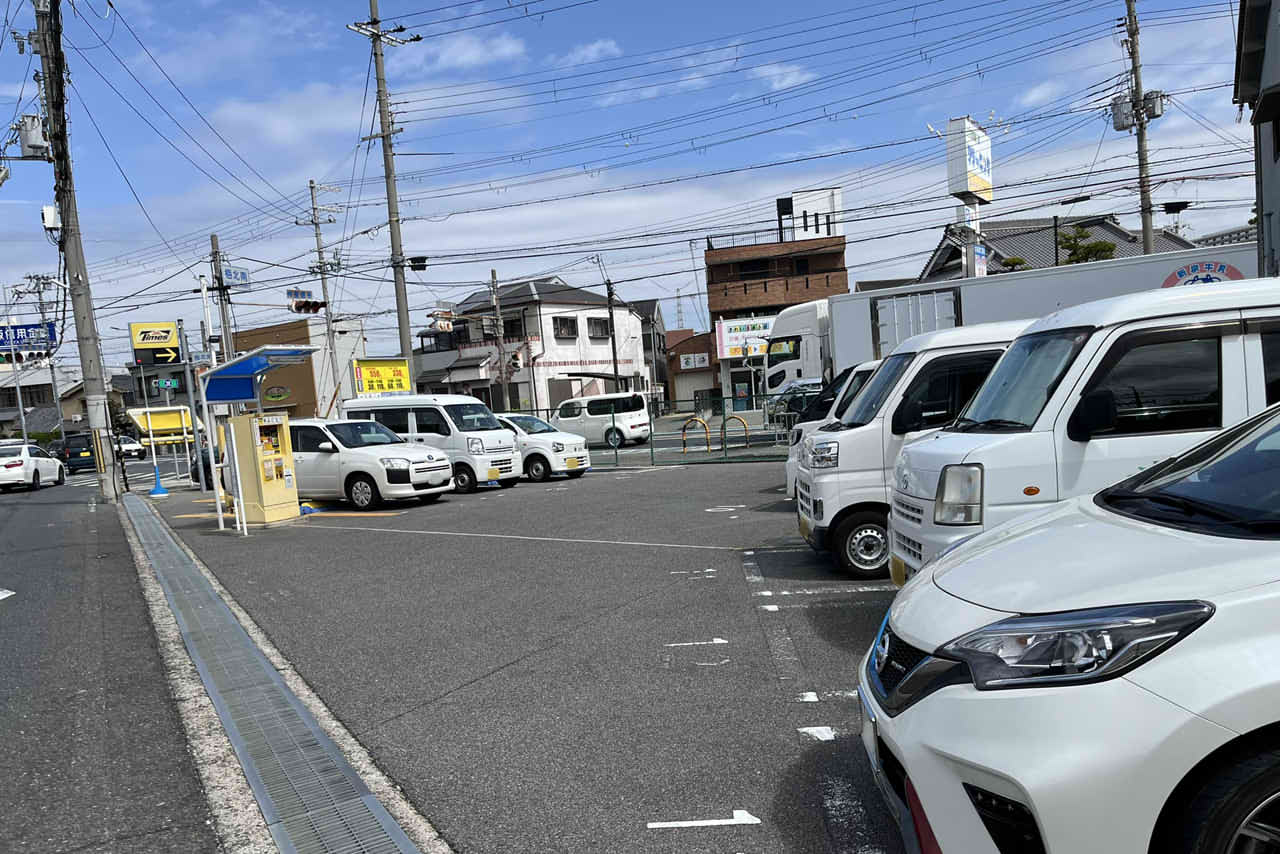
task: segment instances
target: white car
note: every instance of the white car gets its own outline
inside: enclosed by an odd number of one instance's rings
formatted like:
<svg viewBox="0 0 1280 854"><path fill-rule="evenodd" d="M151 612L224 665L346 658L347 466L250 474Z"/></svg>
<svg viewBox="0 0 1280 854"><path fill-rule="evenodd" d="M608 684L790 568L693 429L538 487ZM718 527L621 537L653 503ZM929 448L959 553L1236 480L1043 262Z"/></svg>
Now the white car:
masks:
<svg viewBox="0 0 1280 854"><path fill-rule="evenodd" d="M880 363L880 360L872 360L846 369L838 374L800 416L799 422L793 425L790 431L788 457L785 465L786 493L789 498L794 498L796 474L800 465L803 439L823 425L841 418Z"/></svg>
<svg viewBox="0 0 1280 854"><path fill-rule="evenodd" d="M1040 851L1100 854L1264 854L1280 849L1280 544L1280 407L1273 407L1098 494L1077 497L979 534L925 565L900 592L859 671L863 741L878 782L912 850L997 854Z"/></svg>
<svg viewBox="0 0 1280 854"><path fill-rule="evenodd" d="M601 443L616 449L630 441L640 444L649 441L651 430L644 396L634 392L623 392L575 398L562 402L551 418L551 422L557 429L569 431L585 437L589 443Z"/></svg>
<svg viewBox="0 0 1280 854"><path fill-rule="evenodd" d="M146 449L137 439L127 436L116 436L116 442L117 454L122 457L133 457L139 460L145 459L146 455Z"/></svg>
<svg viewBox="0 0 1280 854"><path fill-rule="evenodd" d="M62 463L35 444L25 444L20 440L0 440L0 490L7 491L18 486L25 486L33 490L39 489L42 484L62 485L65 481L65 469Z"/></svg>
<svg viewBox="0 0 1280 854"><path fill-rule="evenodd" d="M387 499L419 498L425 502L434 501L454 487L450 463L445 452L408 443L386 427L374 421L350 420L297 419L288 422L299 498L345 498L361 511L374 509Z"/></svg>
<svg viewBox="0 0 1280 854"><path fill-rule="evenodd" d="M513 432L524 463L525 474L533 481L545 481L553 474L565 474L572 478L580 477L590 469L590 458L584 436L558 431L544 420L533 416L517 414L498 415L499 424Z"/></svg>

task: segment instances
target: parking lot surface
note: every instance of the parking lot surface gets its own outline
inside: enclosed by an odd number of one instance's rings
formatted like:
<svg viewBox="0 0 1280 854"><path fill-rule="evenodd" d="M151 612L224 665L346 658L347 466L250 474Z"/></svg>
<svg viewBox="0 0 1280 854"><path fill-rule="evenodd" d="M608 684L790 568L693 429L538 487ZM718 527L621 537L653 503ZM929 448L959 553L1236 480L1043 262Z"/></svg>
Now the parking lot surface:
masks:
<svg viewBox="0 0 1280 854"><path fill-rule="evenodd" d="M886 585L854 584L797 541L793 506L782 493L777 463L597 471L584 478L447 496L436 505L389 505L377 514L356 514L340 503L293 524L240 537L215 531L211 499L180 492L158 505L169 521L330 707L457 851L860 852L900 850L861 754L854 671L893 595Z"/></svg>

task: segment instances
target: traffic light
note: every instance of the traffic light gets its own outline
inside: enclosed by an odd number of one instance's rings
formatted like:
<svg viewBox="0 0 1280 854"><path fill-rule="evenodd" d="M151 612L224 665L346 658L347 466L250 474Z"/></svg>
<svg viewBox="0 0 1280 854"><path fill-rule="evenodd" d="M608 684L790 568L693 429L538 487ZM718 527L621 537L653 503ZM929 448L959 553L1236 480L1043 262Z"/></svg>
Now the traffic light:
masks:
<svg viewBox="0 0 1280 854"><path fill-rule="evenodd" d="M296 299L291 301L289 309L292 313L307 314L315 314L327 307L327 302L318 300Z"/></svg>
<svg viewBox="0 0 1280 854"><path fill-rule="evenodd" d="M12 351L4 350L0 352L0 364L21 364L28 361L34 361L46 358L50 356L50 351Z"/></svg>

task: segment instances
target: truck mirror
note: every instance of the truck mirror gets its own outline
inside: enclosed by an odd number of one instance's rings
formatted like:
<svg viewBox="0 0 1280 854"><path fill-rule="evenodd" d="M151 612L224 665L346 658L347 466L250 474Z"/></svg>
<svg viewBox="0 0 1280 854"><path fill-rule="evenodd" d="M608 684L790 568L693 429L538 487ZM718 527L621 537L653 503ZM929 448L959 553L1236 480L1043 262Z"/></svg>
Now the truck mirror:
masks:
<svg viewBox="0 0 1280 854"><path fill-rule="evenodd" d="M908 400L901 404L895 412L891 424L892 433L899 435L918 430L923 429L923 420L922 403L918 400Z"/></svg>
<svg viewBox="0 0 1280 854"><path fill-rule="evenodd" d="M1068 423L1068 438L1073 441L1086 442L1096 435L1114 427L1117 419L1117 410L1114 393L1110 389L1100 388L1088 393L1082 397Z"/></svg>

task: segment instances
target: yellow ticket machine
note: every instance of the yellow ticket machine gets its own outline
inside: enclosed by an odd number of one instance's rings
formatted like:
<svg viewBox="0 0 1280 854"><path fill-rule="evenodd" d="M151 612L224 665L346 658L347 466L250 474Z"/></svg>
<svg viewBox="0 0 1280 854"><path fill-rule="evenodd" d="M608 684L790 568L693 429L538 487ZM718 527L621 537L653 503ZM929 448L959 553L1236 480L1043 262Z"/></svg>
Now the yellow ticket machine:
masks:
<svg viewBox="0 0 1280 854"><path fill-rule="evenodd" d="M287 415L281 414L247 414L229 418L234 443L237 473L242 497L244 521L249 524L265 524L299 517L300 513Z"/></svg>

